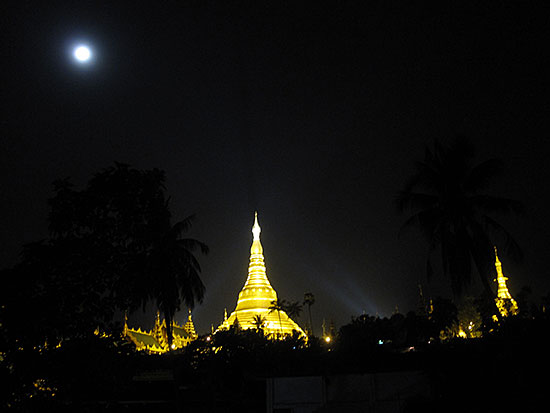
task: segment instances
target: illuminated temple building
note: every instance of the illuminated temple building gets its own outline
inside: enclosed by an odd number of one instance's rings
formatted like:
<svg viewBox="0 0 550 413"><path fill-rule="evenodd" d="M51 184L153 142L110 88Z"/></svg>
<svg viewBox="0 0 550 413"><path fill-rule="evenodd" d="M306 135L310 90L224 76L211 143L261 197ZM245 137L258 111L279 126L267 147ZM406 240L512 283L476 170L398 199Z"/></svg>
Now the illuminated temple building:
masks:
<svg viewBox="0 0 550 413"><path fill-rule="evenodd" d="M161 323L158 311L153 329L149 331L138 328L134 329L128 327L126 316L124 326L123 335L136 346L137 351L144 351L153 354L161 354L171 350L179 349L185 347L192 341L197 338L197 334L195 330L190 311L189 313L188 320L184 325L178 325L174 320L172 323L172 345L169 347L166 321L163 319Z"/></svg>
<svg viewBox="0 0 550 413"><path fill-rule="evenodd" d="M502 317L506 317L509 315L515 315L519 312L517 303L512 297L508 290L506 282L509 279L503 275L502 264L499 259L497 253L497 249L498 248L494 247L495 253L495 265L497 273L497 278L493 281L497 281L497 296L495 299L496 304L500 314Z"/></svg>
<svg viewBox="0 0 550 413"><path fill-rule="evenodd" d="M252 229L253 240L250 252L250 258L247 278L243 288L239 294L236 307L229 317L225 314L224 320L217 330L226 330L233 326L243 329L257 329L261 323L265 334L273 338L291 334L295 331L300 335L305 336L304 332L297 323L292 320L283 310L270 310L271 305L277 301L277 294L271 285L267 277L262 246L260 240L260 229L256 212L255 221Z"/></svg>

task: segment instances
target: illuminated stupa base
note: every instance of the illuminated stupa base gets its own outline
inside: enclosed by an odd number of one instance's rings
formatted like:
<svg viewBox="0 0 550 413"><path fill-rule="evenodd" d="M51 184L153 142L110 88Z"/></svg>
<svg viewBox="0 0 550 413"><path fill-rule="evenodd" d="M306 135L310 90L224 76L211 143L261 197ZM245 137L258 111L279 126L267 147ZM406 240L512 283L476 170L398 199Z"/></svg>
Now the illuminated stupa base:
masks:
<svg viewBox="0 0 550 413"><path fill-rule="evenodd" d="M274 336L292 334L297 331L300 335L304 334L303 330L283 311L280 311L280 319L277 311L271 311L267 309L259 308L256 309L235 311L220 325L219 329L228 329L232 326L237 325L242 329L256 329L258 328L255 322L255 317L259 315L264 321L262 328L265 334Z"/></svg>
<svg viewBox="0 0 550 413"><path fill-rule="evenodd" d="M258 329L258 315L263 322L262 327L265 334L274 337L296 333L305 337L304 331L282 310L269 310L273 303L277 302L277 295L267 277L263 253L263 248L260 241L260 228L256 213L254 225L252 229L253 241L250 252L250 261L248 269L248 276L244 286L239 295L236 308L229 317L226 317L218 329L222 330L237 326L242 329Z"/></svg>

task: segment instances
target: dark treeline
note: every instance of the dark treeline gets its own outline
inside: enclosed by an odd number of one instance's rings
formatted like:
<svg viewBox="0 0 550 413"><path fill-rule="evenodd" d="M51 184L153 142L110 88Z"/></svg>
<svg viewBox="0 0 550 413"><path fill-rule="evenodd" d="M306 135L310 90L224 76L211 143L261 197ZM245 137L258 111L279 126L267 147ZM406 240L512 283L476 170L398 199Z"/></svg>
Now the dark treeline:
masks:
<svg viewBox="0 0 550 413"><path fill-rule="evenodd" d="M408 371L424 371L430 379L433 390L432 398L421 403L423 411L440 411L442 405L448 406L444 411L458 411L464 408L452 402L467 396L467 400L476 400L474 411L511 411L512 407L526 407L540 399L544 383L540 381L540 372L549 367L546 355L550 328L548 313L540 311L535 317L510 317L478 339L431 340L425 332L437 330L425 327L431 320L412 312L405 316L396 314L389 318L360 315L342 327L328 344L323 338L311 337L306 341L298 336L288 336L283 340L272 340L266 337L261 329L240 330L236 328L201 337L184 349L161 355L150 355L135 351L134 346L119 335L95 335L67 340L60 346L32 352L18 352L10 360L17 374L3 367L4 399L19 411L120 411L128 407L128 401L158 401L157 411L263 411L265 407L265 379L271 377L302 376L323 376Z"/></svg>

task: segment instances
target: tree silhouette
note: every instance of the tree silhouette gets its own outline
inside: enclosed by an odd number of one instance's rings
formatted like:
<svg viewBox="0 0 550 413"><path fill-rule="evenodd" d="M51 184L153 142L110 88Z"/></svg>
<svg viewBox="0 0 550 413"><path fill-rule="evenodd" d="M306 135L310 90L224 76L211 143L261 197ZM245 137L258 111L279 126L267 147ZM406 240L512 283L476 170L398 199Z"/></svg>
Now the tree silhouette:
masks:
<svg viewBox="0 0 550 413"><path fill-rule="evenodd" d="M196 301L202 302L205 288L200 278L201 267L194 254L196 250L206 255L210 249L203 243L192 238L180 238L190 229L194 216L192 215L174 225L153 244L149 257L149 276L147 277L149 286L149 294L140 296L144 307L149 300L154 300L158 308L162 311L166 321L168 344L172 343L172 322L176 311L180 309L181 303L193 310Z"/></svg>
<svg viewBox="0 0 550 413"><path fill-rule="evenodd" d="M97 173L82 190L76 190L68 179L54 182L54 196L50 200L49 223L50 235L48 239L25 246L21 261L13 270L22 285L20 295L28 298L10 301L9 316L17 313L26 314L24 302L32 302L34 316L26 318L27 330L33 331L35 341L52 342L64 338L90 334L99 326L102 331L111 331L117 326L112 322L116 311L134 310L146 304L148 300L153 300L164 314L169 328L175 311L182 303L190 307L203 298L204 288L199 276L200 267L193 253L198 250L204 253L209 249L197 240L180 238L191 226L193 217L189 217L172 226L164 184L165 178L164 172L157 169L139 170L118 163Z"/></svg>
<svg viewBox="0 0 550 413"><path fill-rule="evenodd" d="M278 299L280 300L275 300L271 301L271 304L269 308L269 312L271 313L275 311L277 311L280 327L280 332L282 336L282 323L280 313L282 311L284 311L285 305L286 307L288 303L283 299Z"/></svg>
<svg viewBox="0 0 550 413"><path fill-rule="evenodd" d="M253 318L253 323L259 333L263 333L263 331L265 324L266 319L259 314L256 314Z"/></svg>
<svg viewBox="0 0 550 413"><path fill-rule="evenodd" d="M302 310L302 304L299 303L301 302L285 302L283 299L284 306L283 304L283 309L287 315L291 318L295 319L300 317Z"/></svg>
<svg viewBox="0 0 550 413"><path fill-rule="evenodd" d="M435 339L439 337L441 331L445 330L458 321L458 310L454 303L449 299L440 297L436 297L433 301L432 306L433 307L430 316L430 320L432 329L430 333L431 337Z"/></svg>
<svg viewBox="0 0 550 413"><path fill-rule="evenodd" d="M311 311L311 306L315 303L315 299L314 295L310 292L308 292L304 294L304 299L303 304L308 306L309 325L310 333L313 337L314 336L312 320Z"/></svg>
<svg viewBox="0 0 550 413"><path fill-rule="evenodd" d="M514 258L521 258L520 249L505 228L491 216L496 213L522 212L522 205L517 201L490 195L485 192L491 182L501 170L502 162L496 159L488 160L474 166L470 165L475 151L468 141L456 139L449 147L436 142L433 149L426 148L424 160L416 163L416 171L397 197L396 204L400 212L409 211L414 212L403 225L401 230L416 225L425 236L428 242L427 277L431 279L433 272L431 256L435 249L440 249L443 274L450 277L453 294L458 297L471 282L472 266L473 261L485 291L489 295L494 296L489 282L494 276L493 264L494 260L493 249L497 239L502 241L505 251Z"/></svg>

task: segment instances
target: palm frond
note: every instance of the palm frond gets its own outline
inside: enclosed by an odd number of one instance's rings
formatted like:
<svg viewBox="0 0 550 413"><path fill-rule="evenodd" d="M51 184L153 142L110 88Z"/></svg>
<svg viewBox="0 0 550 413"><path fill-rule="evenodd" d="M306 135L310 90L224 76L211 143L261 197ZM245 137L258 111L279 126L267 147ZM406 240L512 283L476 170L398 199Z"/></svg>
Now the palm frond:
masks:
<svg viewBox="0 0 550 413"><path fill-rule="evenodd" d="M439 167L432 161L426 161L422 162L415 162L415 167L416 171L406 183L403 188L403 192L410 192L414 188L420 188L425 190L430 191L436 190L436 185L437 179L439 172Z"/></svg>
<svg viewBox="0 0 550 413"><path fill-rule="evenodd" d="M178 245L180 247L192 252L197 251L195 250L200 249L201 253L205 255L209 253L209 247L205 244L197 240L193 239L185 238L187 239L181 239L177 241Z"/></svg>
<svg viewBox="0 0 550 413"><path fill-rule="evenodd" d="M476 192L479 190L486 189L493 179L503 172L503 163L501 159L493 158L480 163L472 168L469 173L464 182L464 189L470 192Z"/></svg>
<svg viewBox="0 0 550 413"><path fill-rule="evenodd" d="M174 234L175 238L179 238L191 228L192 224L195 219L195 215L193 214L189 216L180 221L179 221L173 225L169 233Z"/></svg>
<svg viewBox="0 0 550 413"><path fill-rule="evenodd" d="M505 253L511 258L517 262L523 262L523 253L521 248L510 233L500 224L495 220L487 215L483 215L482 218L483 224L498 235L504 239L504 243L503 248Z"/></svg>
<svg viewBox="0 0 550 413"><path fill-rule="evenodd" d="M471 220L468 224L471 235L472 245L471 254L479 274L481 282L485 287L486 292L488 293L492 291L490 282L494 277L494 255L493 243L483 225L476 220Z"/></svg>
<svg viewBox="0 0 550 413"><path fill-rule="evenodd" d="M403 223L398 232L398 238L402 236L403 232L415 226L421 231L428 242L432 242L437 233L437 229L440 223L441 215L439 208L430 208L432 209L423 210L411 216Z"/></svg>
<svg viewBox="0 0 550 413"><path fill-rule="evenodd" d="M490 195L474 195L468 198L472 205L479 209L488 213L514 213L521 216L524 212L524 205L519 201L507 198L498 197Z"/></svg>

